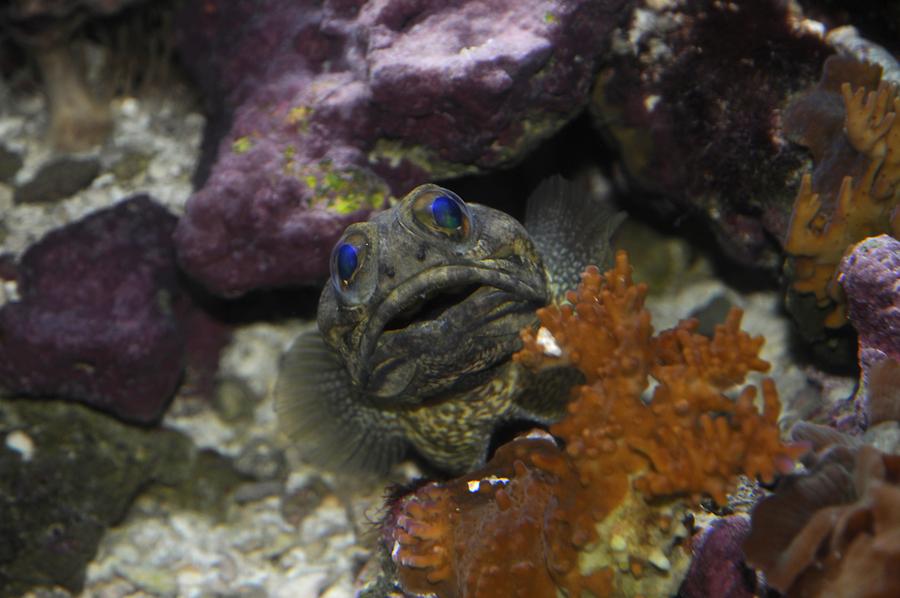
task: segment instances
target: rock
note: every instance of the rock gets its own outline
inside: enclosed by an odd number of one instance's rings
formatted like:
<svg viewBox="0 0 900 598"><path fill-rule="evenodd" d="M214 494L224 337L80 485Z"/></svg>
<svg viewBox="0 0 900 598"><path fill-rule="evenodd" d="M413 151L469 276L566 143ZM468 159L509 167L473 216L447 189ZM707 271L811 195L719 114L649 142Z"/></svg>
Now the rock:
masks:
<svg viewBox="0 0 900 598"><path fill-rule="evenodd" d="M742 548L742 544L750 530L750 522L747 517L735 515L716 520L693 541L693 558L687 574L678 594L679 598L752 598L757 587L756 574L745 564Z"/></svg>
<svg viewBox="0 0 900 598"><path fill-rule="evenodd" d="M178 316L187 309L187 300L178 283L171 237L176 218L146 196L136 196L54 231L26 251L19 264L18 293L21 299L0 307L0 385L19 394L64 397L79 400L132 421L148 422L158 418L178 385L185 362L185 333Z"/></svg>
<svg viewBox="0 0 900 598"><path fill-rule="evenodd" d="M230 127L218 145L218 154L207 181L189 200L176 234L180 264L212 292L231 297L255 288L314 283L326 275L331 247L348 223L365 218L387 200L426 180L479 172L513 163L571 119L586 103L597 56L608 43L607 35L628 0L553 2L546 0L506 0L488 5L473 0L446 5L420 0L336 1L245 0L215 3L216 11L192 3L179 18L179 45L183 57L214 105L214 109Z"/></svg>
<svg viewBox="0 0 900 598"><path fill-rule="evenodd" d="M23 164L22 156L18 153L9 149L5 145L0 145L0 183L4 183L12 180Z"/></svg>
<svg viewBox="0 0 900 598"><path fill-rule="evenodd" d="M857 244L841 262L838 278L847 297L849 318L858 333L861 353L873 350L881 352L896 360L900 360L900 242L887 234L868 238Z"/></svg>
<svg viewBox="0 0 900 598"><path fill-rule="evenodd" d="M858 357L861 370L859 385L853 398L846 407L856 431L863 430L880 423L900 421L900 241L887 234L868 238L855 245L842 260L838 279L847 299L849 319L858 334L859 344Z"/></svg>
<svg viewBox="0 0 900 598"><path fill-rule="evenodd" d="M0 400L0 596L17 596L36 586L58 585L76 593L81 590L87 564L93 557L105 529L121 520L133 498L142 488L154 481L170 483L185 477L188 465L193 459L192 445L187 438L176 432L135 428L81 406L69 403L20 400ZM30 458L9 441L14 435L27 436L31 445Z"/></svg>
<svg viewBox="0 0 900 598"><path fill-rule="evenodd" d="M796 173L808 158L802 148L786 143L780 127L780 112L792 95L817 81L824 58L831 52L822 39L800 29L785 3L775 0L741 0L724 3L713 0L693 2L647 2L633 13L627 26L617 31L609 68L597 79L591 107L596 123L617 142L628 178L645 193L636 194L649 209L667 220L695 215L707 224L726 253L743 264L777 271L782 261L778 239L783 239L796 191Z"/></svg>
<svg viewBox="0 0 900 598"><path fill-rule="evenodd" d="M16 189L13 200L17 203L51 203L69 197L89 186L94 179L99 175L101 167L99 161L96 157L85 157L63 156L44 165L30 180Z"/></svg>

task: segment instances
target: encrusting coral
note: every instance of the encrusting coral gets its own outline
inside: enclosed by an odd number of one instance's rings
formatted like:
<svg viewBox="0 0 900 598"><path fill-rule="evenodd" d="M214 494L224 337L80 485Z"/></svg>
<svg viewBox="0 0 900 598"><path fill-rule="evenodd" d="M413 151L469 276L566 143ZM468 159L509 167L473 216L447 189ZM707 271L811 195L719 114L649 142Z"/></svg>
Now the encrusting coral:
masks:
<svg viewBox="0 0 900 598"><path fill-rule="evenodd" d="M567 417L549 429L566 447L560 450L548 439L520 438L501 448L484 469L450 482L429 484L396 504L384 530L404 590L441 596L529 596L534 588L559 586L574 598L587 588L596 596L636 595L670 595L676 591L688 562L686 551L677 545L684 497L707 494L723 505L739 473L771 480L777 471L785 471L801 449L781 443L776 421L780 407L772 380L762 382L762 413L755 406L756 388L748 385L733 399L725 394L751 371L765 371L769 365L757 356L764 340L740 330L741 311L735 308L711 339L696 333L697 321L689 320L654 336L649 312L644 308L647 285L633 283L627 256L619 251L614 268L602 275L594 266L586 270L578 290L568 294L570 304L539 309L540 329L523 331L524 349L513 358L532 370L572 364L584 373L586 383L573 389ZM615 566L626 573L612 578ZM657 382L648 398L651 378Z"/></svg>
<svg viewBox="0 0 900 598"><path fill-rule="evenodd" d="M578 596L583 588L598 596L608 595L611 589L610 571L599 571L583 577L578 570L578 549L586 536L573 534L573 517L587 512L586 496L581 490L577 475L570 462L548 434L535 431L500 447L491 462L481 470L442 484L429 484L401 500L392 511L385 525L386 539L393 547L392 556L397 566L400 581L405 591L449 597L470 596L554 596L557 587L565 588L569 596Z"/></svg>
<svg viewBox="0 0 900 598"><path fill-rule="evenodd" d="M843 57L833 57L826 62L822 79L816 88L797 100L785 112L786 127L804 128L797 135L799 142L809 147L817 164L814 173L804 175L797 196L784 247L789 256L793 290L799 293L813 293L819 308L828 310L823 324L834 329L846 323L846 308L842 290L836 279L836 269L849 246L865 237L885 233L900 235L900 138L900 122L896 117L900 107L896 86L881 79L880 67L855 62ZM837 93L838 85L844 108L843 127L834 126L839 110L828 97Z"/></svg>

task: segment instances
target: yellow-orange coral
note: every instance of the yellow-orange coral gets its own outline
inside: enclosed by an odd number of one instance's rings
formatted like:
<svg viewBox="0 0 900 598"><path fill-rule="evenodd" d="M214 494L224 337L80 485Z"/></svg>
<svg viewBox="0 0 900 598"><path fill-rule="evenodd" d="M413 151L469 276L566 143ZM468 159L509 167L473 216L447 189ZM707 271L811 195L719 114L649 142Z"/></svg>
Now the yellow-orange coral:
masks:
<svg viewBox="0 0 900 598"><path fill-rule="evenodd" d="M793 276L793 289L800 293L814 293L818 306L830 310L824 322L828 327L840 327L846 322L846 312L841 289L836 280L836 268L848 247L866 237L886 233L900 235L900 156L900 103L896 86L882 80L874 90L861 86L854 89L847 81L840 86L845 109L844 135L856 154L830 160L823 168L846 168L835 200L823 208L820 193L833 194L835 189L818 189L809 173L803 177L795 203L785 243ZM834 180L839 173L831 172L821 180Z"/></svg>

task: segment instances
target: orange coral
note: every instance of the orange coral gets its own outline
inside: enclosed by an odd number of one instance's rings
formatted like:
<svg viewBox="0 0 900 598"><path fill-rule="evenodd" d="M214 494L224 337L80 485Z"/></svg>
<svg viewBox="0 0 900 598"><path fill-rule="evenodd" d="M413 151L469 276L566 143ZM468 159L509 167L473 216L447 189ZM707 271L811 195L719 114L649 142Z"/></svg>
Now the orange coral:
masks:
<svg viewBox="0 0 900 598"><path fill-rule="evenodd" d="M830 172L814 178L808 174L803 177L793 210L784 247L789 256L789 264L793 274L793 289L800 293L813 293L820 308L830 310L824 322L827 327L841 327L846 321L846 309L840 286L836 280L836 268L849 246L869 236L886 233L900 234L900 150L900 119L895 118L900 109L900 99L895 85L882 81L873 90L864 83L854 89L849 82L842 83L840 90L845 110L844 128L835 132L842 137L832 142L844 146L848 143L852 151L834 152L826 159L825 152L812 147L816 159L823 162L822 168L843 168L844 172ZM819 194L825 193L830 199L834 188L820 188L842 176L836 198L824 204ZM871 78L869 72L874 72L876 82L880 77L880 69L866 66L863 79ZM827 68L819 87L827 87L829 74Z"/></svg>
<svg viewBox="0 0 900 598"><path fill-rule="evenodd" d="M670 556L686 567L686 555L665 554L658 542L673 535L673 510L649 505L642 498L667 498L704 493L725 504L727 491L741 473L770 480L781 464L799 454L799 449L781 444L776 423L779 405L772 381L763 382L763 413L755 408L756 387L745 387L734 400L723 394L752 371L765 371L769 365L757 356L764 339L740 331L741 312L733 310L711 339L696 333L697 322L690 320L654 336L649 313L644 307L647 285L633 283L627 256L619 251L614 268L602 276L595 267L588 268L577 291L567 294L570 304L539 309L541 329L523 331L524 348L513 359L534 370L572 364L583 372L587 383L573 389L567 416L550 430L566 442L563 452L548 439L518 439L502 447L483 470L450 482L425 486L402 503L394 524L387 527L404 590L446 597L468 597L554 595L557 586L575 598L588 589L596 596L648 593L652 571L669 593L680 579L677 571L669 575ZM601 546L627 545L626 532L643 551L620 555L636 585L624 590L621 575L612 586L610 565L624 565L596 552ZM652 379L657 383L646 398ZM619 534L617 544L609 534Z"/></svg>
<svg viewBox="0 0 900 598"><path fill-rule="evenodd" d="M569 361L584 371L588 384L577 389L567 417L550 429L564 440L584 483L604 488L605 509L618 503L611 496L621 497L627 489L627 479L636 474L635 488L650 496L706 493L724 505L727 491L739 473L771 480L778 466L794 458L800 452L781 443L776 423L779 405L773 381L763 381L763 413L755 407L756 387L744 387L734 401L723 392L743 380L750 371L766 371L769 365L757 356L764 341L740 330L741 310L733 309L711 339L696 333L697 321L685 320L676 327L653 337L649 312L643 307L646 285L633 285L626 254L619 252L614 269L602 276L594 267L586 271L578 291L567 296L572 306L551 306L538 311L543 331L523 333L525 348L514 358L534 368ZM559 356L548 355L538 338L550 334L564 350ZM641 399L652 378L657 383L648 402Z"/></svg>
<svg viewBox="0 0 900 598"><path fill-rule="evenodd" d="M578 547L573 543L569 514L582 510L575 502L584 499L574 469L549 435L516 438L500 448L487 467L447 483L427 485L401 501L392 525L388 526L393 558L399 567L399 578L406 591L451 598L460 597L555 596L557 587L566 589L567 596L578 597L585 588L597 596L608 595L611 587L611 575L602 571L583 577L578 570Z"/></svg>

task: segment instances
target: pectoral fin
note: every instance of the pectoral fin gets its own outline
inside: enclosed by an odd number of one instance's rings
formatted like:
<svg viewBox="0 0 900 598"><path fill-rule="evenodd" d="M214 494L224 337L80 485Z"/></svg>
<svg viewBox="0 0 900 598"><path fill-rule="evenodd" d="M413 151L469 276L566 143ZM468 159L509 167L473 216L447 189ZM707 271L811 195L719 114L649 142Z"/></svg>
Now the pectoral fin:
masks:
<svg viewBox="0 0 900 598"><path fill-rule="evenodd" d="M396 418L392 413L375 408L351 383L350 378L338 356L324 341L317 330L309 330L299 335L282 357L275 392L276 409L281 430L299 446L303 455L316 464L333 469L384 472L403 457L406 449L406 442Z"/></svg>

